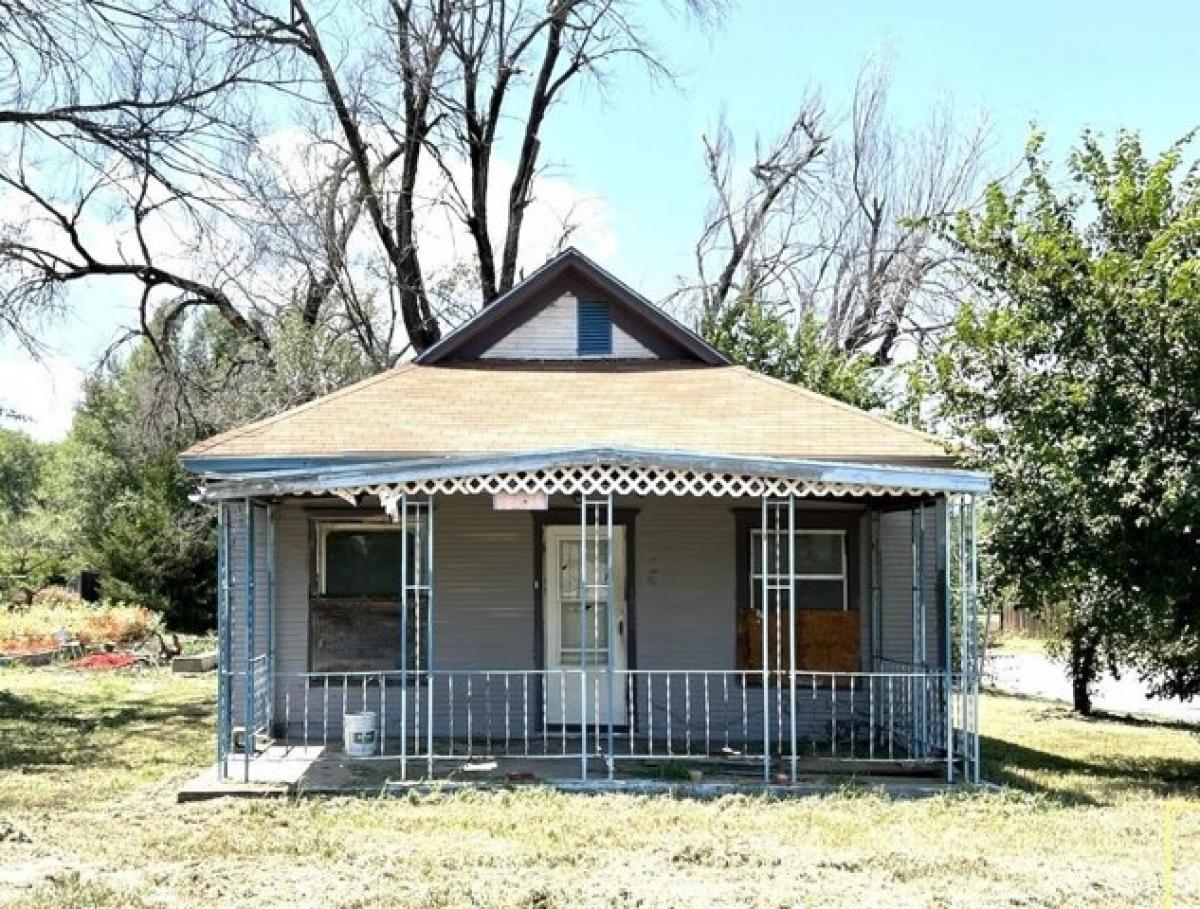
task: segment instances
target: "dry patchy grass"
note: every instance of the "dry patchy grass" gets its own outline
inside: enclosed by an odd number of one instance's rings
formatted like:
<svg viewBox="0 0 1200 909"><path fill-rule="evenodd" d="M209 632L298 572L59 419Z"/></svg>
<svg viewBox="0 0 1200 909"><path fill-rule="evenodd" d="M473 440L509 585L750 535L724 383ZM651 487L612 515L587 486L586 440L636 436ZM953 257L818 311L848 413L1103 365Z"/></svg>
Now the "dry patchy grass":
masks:
<svg viewBox="0 0 1200 909"><path fill-rule="evenodd" d="M1009 784L1001 793L964 793L904 802L861 791L784 801L736 796L707 802L662 797L574 796L536 789L400 798L352 798L174 804L174 787L211 757L211 679L183 679L157 672L116 677L25 670L0 673L0 898L18 906L108 907L249 905L494 907L633 906L1023 906L1162 905L1162 821L1167 805L1200 808L1200 739L1191 731L1158 725L1075 720L1048 703L988 696L983 709L988 773ZM1175 906L1200 904L1200 813L1183 812L1176 823Z"/></svg>

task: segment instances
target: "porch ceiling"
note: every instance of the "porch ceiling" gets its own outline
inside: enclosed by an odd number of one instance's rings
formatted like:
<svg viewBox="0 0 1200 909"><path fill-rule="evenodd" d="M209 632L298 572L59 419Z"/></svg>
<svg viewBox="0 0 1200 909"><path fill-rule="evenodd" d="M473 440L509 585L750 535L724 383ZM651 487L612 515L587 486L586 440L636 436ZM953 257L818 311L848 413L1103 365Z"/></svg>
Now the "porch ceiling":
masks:
<svg viewBox="0 0 1200 909"><path fill-rule="evenodd" d="M300 468L264 462L260 469L242 459L225 467L218 458L188 465L203 473L202 500L302 494L333 494L352 500L364 495L378 495L387 504L404 494L554 493L573 494L764 496L808 495L825 496L904 496L946 494L987 494L991 477L986 473L954 469L794 459L784 459L629 448L592 447L580 449L535 451L496 455L308 464Z"/></svg>

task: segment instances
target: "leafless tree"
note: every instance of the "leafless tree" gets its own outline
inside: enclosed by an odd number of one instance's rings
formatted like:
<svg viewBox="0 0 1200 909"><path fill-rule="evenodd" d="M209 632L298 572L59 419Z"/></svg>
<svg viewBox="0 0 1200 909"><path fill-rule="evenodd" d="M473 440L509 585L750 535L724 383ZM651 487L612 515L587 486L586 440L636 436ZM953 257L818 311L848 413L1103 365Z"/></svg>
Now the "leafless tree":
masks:
<svg viewBox="0 0 1200 909"><path fill-rule="evenodd" d="M195 244L201 242L202 230L229 202L219 189L219 164L213 150L244 135L253 121L235 102L239 91L259 83L265 58L243 47L197 30L198 8L173 2L105 3L65 2L43 4L6 3L0 22L0 152L5 157L0 177L4 216L0 224L0 318L30 346L34 339L24 331L32 314L60 306L65 289L92 279L121 278L141 285L140 329L144 333L159 305L168 306L159 323L169 327L194 307L210 307L265 354L271 342L259 319L236 291L237 263L223 259L206 274L182 265L184 248L172 256L160 255L164 217L191 224ZM96 238L96 224L121 222L128 241L115 247Z"/></svg>
<svg viewBox="0 0 1200 909"><path fill-rule="evenodd" d="M797 313L812 312L822 320L828 340L847 353L868 355L879 367L893 364L904 343L919 345L946 326L961 290L952 253L939 237L938 225L953 214L978 203L988 131L984 122L964 130L957 125L948 106L939 106L919 129L903 132L893 124L886 106L890 82L886 66L872 63L861 71L845 121L834 124L810 101L775 143L759 148L743 177L734 166L733 142L724 124L703 147L712 202L696 247L697 281L684 283L682 293L711 315L740 294Z"/></svg>
<svg viewBox="0 0 1200 909"><path fill-rule="evenodd" d="M722 117L712 135L703 137L705 170L712 198L694 251L701 304L706 315L714 315L735 295L757 296L796 266L794 229L805 220L815 197L816 169L830 140L824 128L822 107L816 99L807 99L783 133L768 145L757 139L747 181L735 179L736 145L727 123Z"/></svg>
<svg viewBox="0 0 1200 909"><path fill-rule="evenodd" d="M554 106L577 81L602 85L615 57L635 56L653 73L666 74L626 0L361 0L352 6L305 0L55 0L34 6L22 0L0 0L0 148L5 209L0 216L0 315L15 331L28 328L30 315L55 308L73 286L107 279L138 290L139 315L130 335L146 338L166 362L194 313L214 311L246 345L247 355L270 364L278 326L292 320L352 342L376 368L392 364L408 348L423 350L440 337L449 293L474 285L484 303L511 286L517 275L522 233L544 155L543 130ZM437 210L462 223L471 242L477 275L469 282L453 264L444 274L431 271L421 257L421 234ZM496 149L517 149L502 213L490 210L489 189L504 170ZM705 15L719 8L719 0L682 0L689 13Z"/></svg>
<svg viewBox="0 0 1200 909"><path fill-rule="evenodd" d="M524 215L532 200L541 149L541 134L548 112L572 83L585 78L602 85L610 62L628 56L641 62L650 73L664 77L670 74L628 11L632 4L606 0L556 0L547 4L476 1L459 4L446 23L447 47L455 62L454 78L439 88L436 101L446 115L441 141L434 150L446 176L455 207L474 242L479 269L480 289L485 303L514 285ZM510 107L519 107L520 135L514 173L507 188L506 227L498 258L493 241L489 194L493 171L492 163L503 123L512 116ZM469 169L464 180L444 160L446 147L464 155ZM707 4L695 2L692 10L703 13Z"/></svg>
<svg viewBox="0 0 1200 909"><path fill-rule="evenodd" d="M939 239L938 226L948 217L979 202L980 174L988 136L985 122L961 131L947 106L936 107L926 122L913 132L900 132L890 122L887 107L889 80L886 69L877 66L864 69L856 86L849 123L849 138L831 154L831 188L820 229L816 265L804 291L826 318L829 336L846 352L868 352L879 366L893 363L902 342L922 344L929 335L946 327L961 289L952 252Z"/></svg>
<svg viewBox="0 0 1200 909"><path fill-rule="evenodd" d="M442 324L427 287L430 278L420 247L422 208L445 206L464 227L472 242L480 296L485 304L515 283L526 211L533 200L542 151L542 132L551 109L573 83L586 79L602 86L614 58L634 57L653 74L668 74L624 0L555 0L547 4L522 0L408 0L362 4L354 23L357 32L352 43L344 38L345 20L319 12L308 0L291 0L287 17L245 0L236 4L251 39L296 53L298 73L316 87L316 103L330 112L334 136L318 137L338 147L320 195L324 210L338 220L320 219L326 268L310 279L305 310L314 318L337 285L347 246L361 217L365 219L384 253L387 294L395 294L409 341L418 352L437 341ZM503 141L517 150L501 217L493 213L491 191L498 174L496 151ZM687 9L705 16L721 7L715 0L689 0ZM429 185L428 164L442 177L437 194L421 199L421 188ZM503 241L493 239L498 221L503 229ZM359 318L359 326L369 333L369 322Z"/></svg>

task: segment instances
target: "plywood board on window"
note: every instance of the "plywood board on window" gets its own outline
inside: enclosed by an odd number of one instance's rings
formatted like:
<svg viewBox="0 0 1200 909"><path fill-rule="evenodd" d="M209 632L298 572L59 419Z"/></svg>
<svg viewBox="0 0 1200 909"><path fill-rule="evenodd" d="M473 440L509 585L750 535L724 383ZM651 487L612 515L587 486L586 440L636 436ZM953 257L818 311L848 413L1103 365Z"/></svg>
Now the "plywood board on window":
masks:
<svg viewBox="0 0 1200 909"><path fill-rule="evenodd" d="M797 669L822 672L854 672L860 670L860 618L856 611L798 610L796 624ZM742 655L741 666L751 670L762 670L763 637L761 620L758 611L739 609L739 648ZM790 646L787 611L781 611L778 615L772 610L767 634L768 668L786 670L790 668Z"/></svg>
<svg viewBox="0 0 1200 909"><path fill-rule="evenodd" d="M858 612L809 611L801 610L797 617L797 635L800 652L799 668L813 671L854 672L859 670L860 644L860 625Z"/></svg>

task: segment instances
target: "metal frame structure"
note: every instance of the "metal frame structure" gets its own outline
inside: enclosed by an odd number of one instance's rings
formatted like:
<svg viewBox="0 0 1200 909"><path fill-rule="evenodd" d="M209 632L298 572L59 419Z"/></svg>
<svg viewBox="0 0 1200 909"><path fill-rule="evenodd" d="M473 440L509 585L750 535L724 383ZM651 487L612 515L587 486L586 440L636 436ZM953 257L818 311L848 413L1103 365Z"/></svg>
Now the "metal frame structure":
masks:
<svg viewBox="0 0 1200 909"><path fill-rule="evenodd" d="M218 776L224 780L228 774L228 757L230 752L232 691L230 671L232 650L231 627L231 569L229 563L230 539L230 504L221 501L217 507L218 581L217 623L218 627L217 758Z"/></svg>
<svg viewBox="0 0 1200 909"><path fill-rule="evenodd" d="M245 497L240 503L241 533L241 578L237 577L234 558L234 502L221 502L218 507L218 695L217 699L218 729L217 767L219 779L227 779L235 746L240 747L243 782L250 781L251 767L260 739L270 739L274 724L275 680L276 563L275 508L273 503ZM257 537L260 514L265 522L262 567L266 596L265 627L260 641L258 607L260 558ZM241 629L242 672L234 671L235 629ZM235 721L235 693L241 697L241 734L239 743ZM241 587L240 611L236 591Z"/></svg>
<svg viewBox="0 0 1200 909"><path fill-rule="evenodd" d="M886 498L868 508L870 575L868 647L871 672L835 673L800 670L796 624L796 491L760 496L760 591L762 666L752 671L761 687L752 709L745 670L620 669L614 664L617 645L613 557L614 489L578 495L580 542L580 666L551 670L440 670L435 663L434 499L431 494L392 484L376 492L402 532L400 669L356 673L276 673L276 503L245 494L245 481L209 490L218 512L218 774L226 780L237 744L234 704L241 698L241 777L248 782L259 736L294 730L290 690L285 687L282 725L277 714L278 686L302 678L304 741L309 743L314 697L322 697L321 743L329 739L329 682L340 678L343 710L355 701L380 711L381 758L398 759L404 777L415 759L432 779L436 762L475 753L472 706L487 699L487 745L492 746L492 717L501 715L506 750L522 743L527 756L540 731L542 756L578 759L580 778L588 780L592 759L603 759L610 781L620 760L704 757L716 738L761 762L763 782L773 782L777 765L794 784L802 754L817 755L817 742L798 728L798 702L827 690L829 756L848 760L944 760L946 779L978 782L980 777L978 693L980 684L977 495L983 481L956 473L938 490L925 490L916 504L889 505ZM883 545L885 513L908 510L911 557L911 663L883 671L889 658L882 647L885 604ZM930 671L928 664L927 512L932 502L943 590L944 665ZM551 685L564 690L577 680L581 710L577 741L560 722L554 749L546 704ZM400 689L399 753L388 752L388 687ZM435 699L450 719L450 739L435 737ZM261 636L257 616L260 568L265 574L266 622ZM454 742L455 710L466 710L467 745ZM599 609L604 602L608 646L601 665ZM257 546L257 515L265 516L265 559ZM682 726L654 730L656 709L671 723L683 716ZM617 704L628 709L628 730L618 733ZM634 731L635 715L643 710L649 736ZM848 730L849 746L837 754L843 730ZM244 669L234 670L238 642ZM345 487L331 483L326 491L339 494ZM890 486L877 490L882 497L895 495Z"/></svg>

